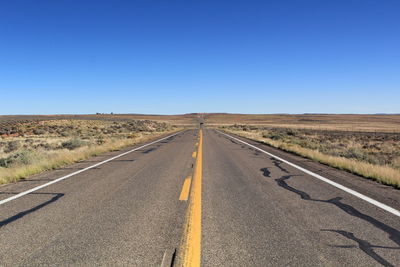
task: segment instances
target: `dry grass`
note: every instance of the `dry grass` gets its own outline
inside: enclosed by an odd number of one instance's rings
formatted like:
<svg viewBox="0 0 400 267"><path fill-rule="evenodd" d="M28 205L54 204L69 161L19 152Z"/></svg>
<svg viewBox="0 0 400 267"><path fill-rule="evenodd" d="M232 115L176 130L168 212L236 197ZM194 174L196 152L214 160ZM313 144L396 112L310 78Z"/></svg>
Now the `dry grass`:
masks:
<svg viewBox="0 0 400 267"><path fill-rule="evenodd" d="M36 121L45 121L74 120L97 121L107 122L105 121L118 122L128 122L134 120L149 120L159 122L165 122L171 124L182 126L192 126L197 124L199 115L195 113L190 114L174 115L157 115L135 114L97 114L75 115L0 115L0 124L3 123L19 121L27 122Z"/></svg>
<svg viewBox="0 0 400 267"><path fill-rule="evenodd" d="M252 130L246 128L235 126L221 128L229 132L255 140L265 143L269 145L334 167L340 169L389 185L400 188L400 157L399 142L397 141L390 143L386 140L380 143L380 147L376 147L380 151L377 155L383 155L382 149L386 149L386 160L378 161L375 162L374 154L368 154L370 147L361 143L366 141L348 134L348 137L339 136L337 143L330 141L326 131L320 133L307 131L308 135L313 135L313 138L305 137L301 135L301 131L293 133L292 129L286 129L286 135L282 134L282 129L270 129L266 131L264 127L258 128L253 126ZM366 147L365 151L361 149L356 153L344 153L346 151L354 151L354 147ZM399 136L398 134L393 137L398 141ZM337 155L343 152L342 156ZM374 146L378 146L375 142ZM367 136L366 140L370 139Z"/></svg>
<svg viewBox="0 0 400 267"><path fill-rule="evenodd" d="M291 128L304 129L323 130L330 131L334 130L347 131L380 132L400 132L400 115L368 115L346 114L300 114L296 115L282 114L226 114L205 114L203 115L208 125L215 125L217 126L224 125L228 126L237 123L258 126L260 125L278 128Z"/></svg>
<svg viewBox="0 0 400 267"><path fill-rule="evenodd" d="M180 129L167 124L147 120L122 122L81 120L53 120L55 121L25 122L8 122L6 127L0 127L3 134L0 140L0 184L14 182L46 170L54 169L109 151L118 150L124 147L148 140L164 134L176 131Z"/></svg>

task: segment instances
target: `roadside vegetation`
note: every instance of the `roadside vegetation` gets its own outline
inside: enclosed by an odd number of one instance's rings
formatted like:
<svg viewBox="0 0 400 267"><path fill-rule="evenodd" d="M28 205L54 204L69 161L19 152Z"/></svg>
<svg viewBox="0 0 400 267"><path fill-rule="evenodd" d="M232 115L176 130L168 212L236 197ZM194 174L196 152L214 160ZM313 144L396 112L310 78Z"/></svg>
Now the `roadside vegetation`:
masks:
<svg viewBox="0 0 400 267"><path fill-rule="evenodd" d="M400 133L376 132L358 132L334 130L324 130L272 127L268 126L240 124L220 127L222 130L265 143L269 145L334 167L340 169L345 170L364 177L372 179L385 184L400 188Z"/></svg>
<svg viewBox="0 0 400 267"><path fill-rule="evenodd" d="M400 133L400 114L374 114L376 115L370 114L232 114L217 113L213 114L204 114L203 116L208 125L220 126L225 125L242 124L258 126L267 126L277 128L304 129L336 131L365 132L377 132Z"/></svg>
<svg viewBox="0 0 400 267"><path fill-rule="evenodd" d="M148 120L108 121L96 120L76 120L72 119L66 120L47 120L39 121L25 120L21 121L17 120L11 120L0 122L0 184L14 182L40 172L57 168L109 151L118 150L124 147L143 141L150 139L162 134L179 130L176 127L164 122L159 122Z"/></svg>

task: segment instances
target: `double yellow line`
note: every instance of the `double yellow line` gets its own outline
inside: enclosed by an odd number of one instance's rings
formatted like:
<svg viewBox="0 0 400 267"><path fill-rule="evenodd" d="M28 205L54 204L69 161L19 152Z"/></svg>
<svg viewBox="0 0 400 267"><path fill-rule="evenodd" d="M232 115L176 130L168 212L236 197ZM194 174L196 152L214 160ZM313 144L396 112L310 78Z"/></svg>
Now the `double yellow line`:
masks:
<svg viewBox="0 0 400 267"><path fill-rule="evenodd" d="M201 214L202 210L201 206L202 184L202 150L203 140L202 131L200 128L199 133L199 139L194 173L193 178L192 186L190 196L190 201L186 221L185 232L185 236L183 241L182 252L182 266L189 267L199 267L201 262Z"/></svg>

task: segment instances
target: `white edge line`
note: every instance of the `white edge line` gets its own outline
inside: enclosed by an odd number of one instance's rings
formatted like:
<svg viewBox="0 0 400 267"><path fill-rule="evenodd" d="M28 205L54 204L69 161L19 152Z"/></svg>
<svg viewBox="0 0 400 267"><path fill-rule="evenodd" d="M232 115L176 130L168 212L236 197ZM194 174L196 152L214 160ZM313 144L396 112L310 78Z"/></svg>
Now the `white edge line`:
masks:
<svg viewBox="0 0 400 267"><path fill-rule="evenodd" d="M315 173L308 170L288 161L272 154L257 147L225 133L218 130L216 131L229 137L233 139L249 146L257 150L275 158L301 171L312 176L329 184L344 191L357 197L369 203L378 207L395 215L400 217L400 211L397 210L389 206L375 200L358 192L344 186L328 179Z"/></svg>
<svg viewBox="0 0 400 267"><path fill-rule="evenodd" d="M69 174L51 181L42 185L33 188L8 198L4 199L0 201L0 205L2 205L8 202L16 199L43 188L61 181L71 177L88 170L96 167L103 164L128 154L145 147L161 141L169 138L178 134L182 132L183 131L180 131L176 133L149 143L133 149L113 157L95 164L78 171Z"/></svg>

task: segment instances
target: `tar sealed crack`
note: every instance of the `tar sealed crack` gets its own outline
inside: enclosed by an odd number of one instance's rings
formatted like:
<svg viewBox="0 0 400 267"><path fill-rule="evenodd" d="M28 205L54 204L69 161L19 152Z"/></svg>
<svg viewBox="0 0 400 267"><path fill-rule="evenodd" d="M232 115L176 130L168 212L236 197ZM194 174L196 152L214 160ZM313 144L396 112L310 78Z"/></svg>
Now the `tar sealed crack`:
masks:
<svg viewBox="0 0 400 267"><path fill-rule="evenodd" d="M387 233L390 240L399 245L398 247L390 249L400 249L400 232L386 224L368 215L361 212L355 208L350 205L341 202L343 198L337 197L327 200L313 199L309 194L305 192L288 185L286 181L295 176L300 176L298 175L286 175L288 176L283 176L275 180L279 186L300 196L301 199L309 201L324 203L333 205L349 215L356 217ZM353 241L361 242L359 246L361 250L378 262L386 266L392 266L392 265L371 249L378 246L373 246L364 240L358 239L351 233L341 230L334 230L335 232L343 235L349 238L354 237ZM270 177L265 174L266 167L259 170L261 170L265 176Z"/></svg>
<svg viewBox="0 0 400 267"><path fill-rule="evenodd" d="M284 162L278 160L274 158L272 158L270 159L274 162L273 163L277 168L286 173L289 173L289 171L285 168L280 165Z"/></svg>
<svg viewBox="0 0 400 267"><path fill-rule="evenodd" d="M357 242L359 248L364 252L374 259L376 261L384 266L394 266L379 255L373 250L373 248L394 249L400 249L399 247L394 247L376 246L369 243L368 241L357 238L353 233L341 230L323 229L320 231L334 232L339 234L347 238L356 242ZM346 248L351 248L355 246L335 246L333 247Z"/></svg>
<svg viewBox="0 0 400 267"><path fill-rule="evenodd" d="M268 168L262 168L261 171L262 171L264 176L267 177L271 177L270 174L271 174Z"/></svg>
<svg viewBox="0 0 400 267"><path fill-rule="evenodd" d="M145 154L149 153L157 149L158 148L153 147L155 148L151 148L144 151L141 153Z"/></svg>
<svg viewBox="0 0 400 267"><path fill-rule="evenodd" d="M228 138L229 141L234 144L239 145L238 143L233 140Z"/></svg>

